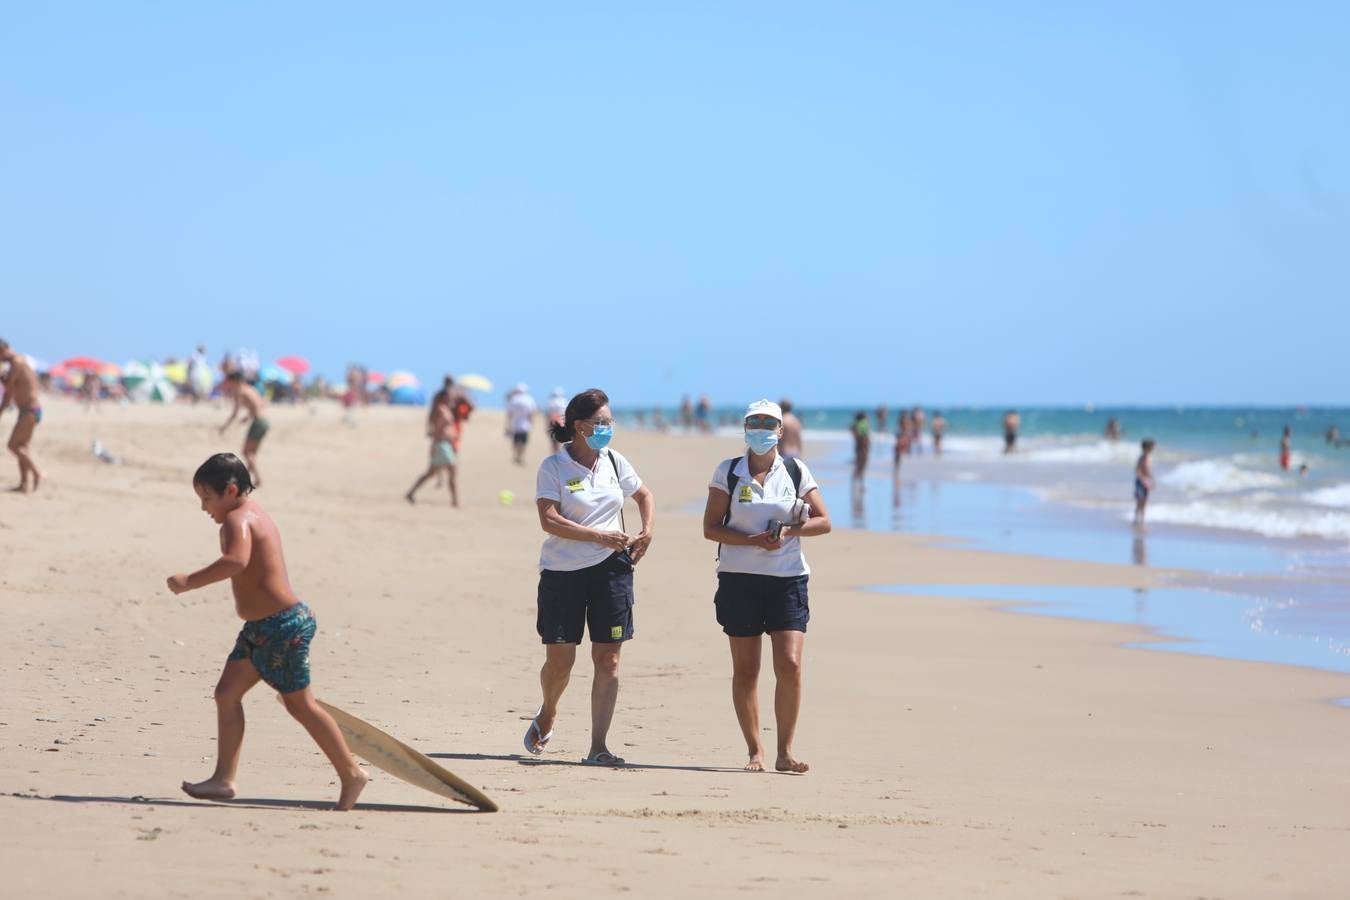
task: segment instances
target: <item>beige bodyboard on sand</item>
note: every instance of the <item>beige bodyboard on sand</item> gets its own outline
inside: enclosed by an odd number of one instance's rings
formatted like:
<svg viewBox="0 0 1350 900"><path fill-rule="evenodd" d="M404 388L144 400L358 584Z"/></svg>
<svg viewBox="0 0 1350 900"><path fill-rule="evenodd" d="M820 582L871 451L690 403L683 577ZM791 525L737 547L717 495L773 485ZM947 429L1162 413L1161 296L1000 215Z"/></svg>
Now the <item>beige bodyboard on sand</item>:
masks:
<svg viewBox="0 0 1350 900"><path fill-rule="evenodd" d="M320 705L333 716L353 753L383 771L409 783L455 801L474 806L483 811L492 812L498 811L498 805L480 791L421 753L404 744L376 727L340 709L320 700Z"/></svg>

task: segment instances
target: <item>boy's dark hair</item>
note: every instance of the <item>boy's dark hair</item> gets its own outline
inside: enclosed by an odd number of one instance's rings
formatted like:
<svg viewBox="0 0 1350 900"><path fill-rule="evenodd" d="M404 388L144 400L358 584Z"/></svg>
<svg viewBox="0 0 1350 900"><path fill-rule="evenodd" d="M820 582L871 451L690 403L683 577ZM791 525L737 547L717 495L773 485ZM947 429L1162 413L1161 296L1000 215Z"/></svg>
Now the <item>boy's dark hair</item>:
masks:
<svg viewBox="0 0 1350 900"><path fill-rule="evenodd" d="M4 339L0 337L0 352L7 350L10 346L8 342Z"/></svg>
<svg viewBox="0 0 1350 900"><path fill-rule="evenodd" d="M235 484L241 497L250 493L255 489L247 465L233 453L223 452L209 457L196 471L193 477L193 483L205 485L223 496L227 485Z"/></svg>
<svg viewBox="0 0 1350 900"><path fill-rule="evenodd" d="M226 380L231 381L244 381L244 373L240 370L237 369L227 374Z"/></svg>
<svg viewBox="0 0 1350 900"><path fill-rule="evenodd" d="M1145 452L1151 451L1155 448L1156 444L1155 440L1151 438L1145 438L1141 443L1141 449Z"/></svg>
<svg viewBox="0 0 1350 900"><path fill-rule="evenodd" d="M600 409L609 404L609 398L602 389L592 388L581 392L571 398L565 410L563 423L550 423L549 432L555 442L565 443L575 439L575 421L591 418Z"/></svg>
<svg viewBox="0 0 1350 900"><path fill-rule="evenodd" d="M792 403L789 399L785 398L781 400L779 405L781 410L785 415L791 412L793 408Z"/></svg>

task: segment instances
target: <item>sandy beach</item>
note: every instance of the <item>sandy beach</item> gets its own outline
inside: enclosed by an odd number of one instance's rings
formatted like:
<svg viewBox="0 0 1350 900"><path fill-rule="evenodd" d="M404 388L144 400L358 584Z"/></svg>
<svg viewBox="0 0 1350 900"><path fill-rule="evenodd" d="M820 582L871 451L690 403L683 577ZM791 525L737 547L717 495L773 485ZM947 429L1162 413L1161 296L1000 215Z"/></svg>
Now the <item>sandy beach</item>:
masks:
<svg viewBox="0 0 1350 900"><path fill-rule="evenodd" d="M401 496L427 459L420 408L365 408L348 427L334 405L273 409L257 497L281 527L293 584L320 619L313 654L315 694L382 727L483 789L503 810L481 815L376 772L354 813L320 812L338 793L330 766L263 686L251 693L238 801L201 803L178 792L180 780L206 778L214 760L213 685L238 629L226 584L174 597L163 580L214 558L217 527L202 514L188 480L208 453L239 447L242 429L217 438L221 406L106 406L96 413L53 399L34 445L47 479L36 496L0 495L0 586L6 683L0 702L0 859L8 897L550 896L1279 897L1344 897L1344 849L1350 841L1350 711L1331 702L1350 693L1350 679L1326 672L1124 648L1142 635L1129 627L1006 613L990 602L889 596L861 589L888 583L1148 585L1151 570L984 553L947 542L842 529L807 543L813 616L806 646L806 695L796 750L813 768L806 776L748 773L730 699L727 643L713 619L714 547L701 537L699 513L712 467L739 449L727 438L621 432L614 439L657 496L656 540L637 577L636 639L625 649L612 745L631 765L613 772L578 765L587 748L589 665L578 664L547 754L526 758L520 739L537 703L541 649L534 630L536 562L542 537L532 500L535 471L548 443L535 434L525 468L512 466L499 412L482 411L470 422L463 447L459 511L428 484L413 508ZM96 436L123 462L107 466L89 452ZM772 675L764 674L760 702L771 728ZM18 477L6 453L1 486Z"/></svg>

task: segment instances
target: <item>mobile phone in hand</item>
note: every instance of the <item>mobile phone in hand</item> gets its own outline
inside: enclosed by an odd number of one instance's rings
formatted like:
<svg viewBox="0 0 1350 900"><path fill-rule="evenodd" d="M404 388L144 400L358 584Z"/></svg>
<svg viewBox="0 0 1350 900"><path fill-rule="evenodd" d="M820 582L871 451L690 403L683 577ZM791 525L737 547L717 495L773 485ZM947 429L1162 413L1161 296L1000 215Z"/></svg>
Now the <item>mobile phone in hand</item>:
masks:
<svg viewBox="0 0 1350 900"><path fill-rule="evenodd" d="M771 538L776 541L780 539L782 530L785 524L782 520L771 520L768 524L767 530Z"/></svg>

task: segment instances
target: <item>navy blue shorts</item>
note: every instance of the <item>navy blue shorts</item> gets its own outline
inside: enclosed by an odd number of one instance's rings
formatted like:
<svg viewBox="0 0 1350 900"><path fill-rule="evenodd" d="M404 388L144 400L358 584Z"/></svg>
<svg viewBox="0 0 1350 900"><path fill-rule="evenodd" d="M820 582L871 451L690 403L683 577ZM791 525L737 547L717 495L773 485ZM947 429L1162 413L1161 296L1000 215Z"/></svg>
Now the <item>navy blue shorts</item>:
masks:
<svg viewBox="0 0 1350 900"><path fill-rule="evenodd" d="M626 552L617 552L595 566L573 571L541 570L538 591L537 631L544 644L560 643L579 644L588 625L592 643L618 643L631 639L634 634L633 605L633 567Z"/></svg>
<svg viewBox="0 0 1350 900"><path fill-rule="evenodd" d="M727 635L735 637L752 637L775 631L793 631L806 632L809 620L808 575L786 577L728 572L718 574L718 588L714 599L717 620Z"/></svg>

